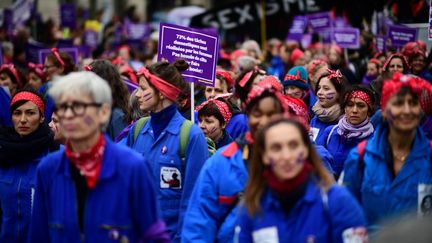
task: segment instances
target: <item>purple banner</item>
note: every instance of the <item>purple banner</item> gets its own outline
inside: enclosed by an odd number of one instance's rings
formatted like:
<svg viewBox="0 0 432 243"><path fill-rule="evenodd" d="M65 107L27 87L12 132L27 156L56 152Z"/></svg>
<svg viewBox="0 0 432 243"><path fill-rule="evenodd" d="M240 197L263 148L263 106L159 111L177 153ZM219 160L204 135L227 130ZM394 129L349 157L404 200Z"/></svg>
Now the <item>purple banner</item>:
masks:
<svg viewBox="0 0 432 243"><path fill-rule="evenodd" d="M432 40L432 0L430 0L429 3L429 15L428 30L428 39L431 40Z"/></svg>
<svg viewBox="0 0 432 243"><path fill-rule="evenodd" d="M48 47L41 43L27 43L26 48L26 61L28 62L39 63L39 50L48 48ZM43 64L43 63L44 62L40 63Z"/></svg>
<svg viewBox="0 0 432 243"><path fill-rule="evenodd" d="M213 34L208 31L203 32L198 29L189 28L165 23L161 23L160 28L158 50L158 60L165 58L171 63L178 58L184 58L189 64L190 68L183 73L183 77L189 81L208 86L214 86L215 76L219 50L219 36L215 33Z"/></svg>
<svg viewBox="0 0 432 243"><path fill-rule="evenodd" d="M59 52L64 52L68 54L76 65L78 64L78 56L79 52L78 47L69 47L65 48L59 48ZM43 64L44 64L45 60L45 59L48 55L52 53L51 50L52 49L42 49L38 51L38 63Z"/></svg>
<svg viewBox="0 0 432 243"><path fill-rule="evenodd" d="M84 34L84 41L85 45L90 47L92 48L96 48L98 44L98 33L92 30L86 30Z"/></svg>
<svg viewBox="0 0 432 243"><path fill-rule="evenodd" d="M66 27L72 29L73 31L76 27L77 18L76 9L76 5L72 3L63 3L62 5L61 3L60 10L61 25L64 29Z"/></svg>
<svg viewBox="0 0 432 243"><path fill-rule="evenodd" d="M333 41L342 48L357 49L360 47L360 32L358 28L337 28L333 29Z"/></svg>
<svg viewBox="0 0 432 243"><path fill-rule="evenodd" d="M144 23L135 23L127 22L125 28L126 26L126 32L129 39L137 40L139 39L140 40L146 38L148 38L150 34L150 27L148 24Z"/></svg>
<svg viewBox="0 0 432 243"><path fill-rule="evenodd" d="M324 31L324 32L332 27L332 21L329 12L323 12L321 13L317 13L308 15L308 22L314 31L319 32Z"/></svg>
<svg viewBox="0 0 432 243"><path fill-rule="evenodd" d="M392 46L397 47L401 47L405 45L408 42L416 41L417 35L417 29L415 29L399 25L390 25L388 29L387 37L391 40Z"/></svg>
<svg viewBox="0 0 432 243"><path fill-rule="evenodd" d="M287 35L286 40L290 40L301 41L303 37L303 34L307 25L307 21L308 21L306 16L295 16L293 19L292 23Z"/></svg>
<svg viewBox="0 0 432 243"><path fill-rule="evenodd" d="M376 49L381 52L385 52L385 36L376 36Z"/></svg>

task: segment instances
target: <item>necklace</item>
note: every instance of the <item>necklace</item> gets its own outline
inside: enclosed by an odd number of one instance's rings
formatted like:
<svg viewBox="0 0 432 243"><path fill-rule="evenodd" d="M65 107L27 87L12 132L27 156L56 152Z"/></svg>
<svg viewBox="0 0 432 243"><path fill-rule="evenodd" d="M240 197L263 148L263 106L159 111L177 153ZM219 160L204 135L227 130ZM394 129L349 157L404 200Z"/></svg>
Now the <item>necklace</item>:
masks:
<svg viewBox="0 0 432 243"><path fill-rule="evenodd" d="M397 156L393 151L393 157L397 159L399 161L404 162L407 157L409 153L410 152L407 152L404 154L400 156Z"/></svg>

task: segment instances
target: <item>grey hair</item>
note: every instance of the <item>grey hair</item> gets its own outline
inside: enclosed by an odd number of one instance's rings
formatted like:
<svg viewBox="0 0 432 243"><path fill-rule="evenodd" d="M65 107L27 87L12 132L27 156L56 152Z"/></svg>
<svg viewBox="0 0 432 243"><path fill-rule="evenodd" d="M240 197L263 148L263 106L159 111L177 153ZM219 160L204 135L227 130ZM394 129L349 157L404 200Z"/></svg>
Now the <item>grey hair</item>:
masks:
<svg viewBox="0 0 432 243"><path fill-rule="evenodd" d="M111 109L112 104L112 100L111 89L107 82L93 72L83 71L78 72L73 72L65 76L59 77L54 79L52 87L48 91L50 96L54 99L55 103L58 103L60 99L63 95L74 97L80 97L84 94L89 95L93 102L101 104L108 104Z"/></svg>

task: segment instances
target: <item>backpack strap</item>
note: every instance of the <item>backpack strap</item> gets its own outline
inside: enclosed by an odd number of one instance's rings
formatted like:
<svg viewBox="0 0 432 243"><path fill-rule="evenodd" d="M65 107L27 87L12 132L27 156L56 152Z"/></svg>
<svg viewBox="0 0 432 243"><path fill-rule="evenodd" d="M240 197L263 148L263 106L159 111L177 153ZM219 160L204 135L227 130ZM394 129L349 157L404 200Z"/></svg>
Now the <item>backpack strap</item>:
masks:
<svg viewBox="0 0 432 243"><path fill-rule="evenodd" d="M134 126L133 133L134 137L132 138L134 138L134 142L135 142L139 134L139 133L150 118L148 115L147 117L143 117L141 118L137 121L136 122Z"/></svg>
<svg viewBox="0 0 432 243"><path fill-rule="evenodd" d="M338 125L334 125L329 134L326 141L326 148L327 148L330 141L332 135L334 131L334 130L338 128Z"/></svg>
<svg viewBox="0 0 432 243"><path fill-rule="evenodd" d="M188 143L190 132L191 128L193 124L192 121L185 119L183 123L182 124L180 134L180 149L179 154L182 161L185 161L186 151Z"/></svg>

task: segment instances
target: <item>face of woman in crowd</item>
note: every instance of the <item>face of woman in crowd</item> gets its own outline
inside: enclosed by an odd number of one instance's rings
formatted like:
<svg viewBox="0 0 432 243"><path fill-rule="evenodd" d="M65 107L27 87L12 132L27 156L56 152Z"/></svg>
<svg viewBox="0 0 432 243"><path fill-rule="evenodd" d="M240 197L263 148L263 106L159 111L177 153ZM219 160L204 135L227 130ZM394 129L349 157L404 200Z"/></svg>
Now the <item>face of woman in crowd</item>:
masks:
<svg viewBox="0 0 432 243"><path fill-rule="evenodd" d="M318 101L322 107L327 108L331 107L337 103L338 94L334 86L331 82L327 77L323 77L320 82L318 86L317 97L318 95Z"/></svg>
<svg viewBox="0 0 432 243"><path fill-rule="evenodd" d="M110 115L110 109L108 105L104 104L97 104L86 94L81 94L79 97L75 95L63 95L61 96L56 108L56 113L58 117L62 133L66 140L73 142L77 142L86 141L99 134L103 125L109 121Z"/></svg>
<svg viewBox="0 0 432 243"><path fill-rule="evenodd" d="M150 86L149 83L144 76L141 76L139 80L139 84L140 86L136 94L136 97L138 101L140 109L147 112L152 111L154 111L156 106L159 104L159 96L153 87Z"/></svg>
<svg viewBox="0 0 432 243"><path fill-rule="evenodd" d="M399 72L403 73L404 69L403 63L402 59L398 58L399 57L394 57L390 62L388 65L389 66L388 69L391 74L396 73L394 72Z"/></svg>
<svg viewBox="0 0 432 243"><path fill-rule="evenodd" d="M12 112L12 120L14 127L15 131L22 137L26 136L32 133L37 130L40 125L44 120L44 118L35 104L29 101L20 106Z"/></svg>
<svg viewBox="0 0 432 243"><path fill-rule="evenodd" d="M223 134L223 131L225 127L225 124L221 124L219 120L214 116L213 115L211 116L203 116L199 117L199 126L202 130L205 136L215 141L219 140Z"/></svg>
<svg viewBox="0 0 432 243"><path fill-rule="evenodd" d="M268 129L265 135L265 150L263 156L263 161L265 165L269 166L276 177L281 181L292 179L299 174L303 167L309 152L307 147L302 138L301 133L294 125L285 123L280 123Z"/></svg>
<svg viewBox="0 0 432 243"><path fill-rule="evenodd" d="M287 86L285 89L285 94L289 95L290 96L295 98L302 99L306 93L307 92L295 86Z"/></svg>
<svg viewBox="0 0 432 243"><path fill-rule="evenodd" d="M424 69L425 65L425 57L421 55L417 55L412 61L412 63L411 65L413 73L419 73Z"/></svg>
<svg viewBox="0 0 432 243"><path fill-rule="evenodd" d="M357 125L361 123L367 119L368 117L368 107L366 103L366 102L359 98L351 98L347 103L345 107L345 114L348 122L353 125Z"/></svg>
<svg viewBox="0 0 432 243"><path fill-rule="evenodd" d="M43 83L42 79L37 75L33 72L29 72L28 79L28 85L34 89L38 90L42 85Z"/></svg>
<svg viewBox="0 0 432 243"><path fill-rule="evenodd" d="M61 134L60 126L60 122L58 116L54 113L53 112L51 122L48 124L51 130L53 131L54 135L54 140L57 141L63 141L64 139L64 137L62 133Z"/></svg>
<svg viewBox="0 0 432 243"><path fill-rule="evenodd" d="M410 94L406 95L401 97L401 96L396 95L391 98L387 104L385 111L383 112L383 116L389 123L391 127L400 132L410 132L415 130L420 123L422 110L419 101Z"/></svg>
<svg viewBox="0 0 432 243"><path fill-rule="evenodd" d="M329 52L329 63L333 65L339 65L341 60L341 57L340 56L334 48L331 48Z"/></svg>
<svg viewBox="0 0 432 243"><path fill-rule="evenodd" d="M217 78L215 80L215 87L213 87L207 86L205 89L205 96L206 100L208 100L214 98L218 95L224 94L228 93L228 88L226 83Z"/></svg>
<svg viewBox="0 0 432 243"><path fill-rule="evenodd" d="M57 76L62 75L64 68L60 67L58 67L52 62L47 58L46 57L44 65L43 70L45 73L47 80L52 80L54 76Z"/></svg>
<svg viewBox="0 0 432 243"><path fill-rule="evenodd" d="M283 112L277 106L277 104L274 97L266 97L262 99L253 107L248 115L248 119L250 131L251 132L253 136L259 128L260 129L266 125L270 120L272 117Z"/></svg>
<svg viewBox="0 0 432 243"><path fill-rule="evenodd" d="M379 72L379 71L376 64L374 63L368 63L367 66L367 71L366 75L369 76L378 76Z"/></svg>
<svg viewBox="0 0 432 243"><path fill-rule="evenodd" d="M8 88L10 93L13 94L14 94L17 88L17 85L14 83L12 81L8 74L4 72L1 72L0 75L0 86L3 86Z"/></svg>

